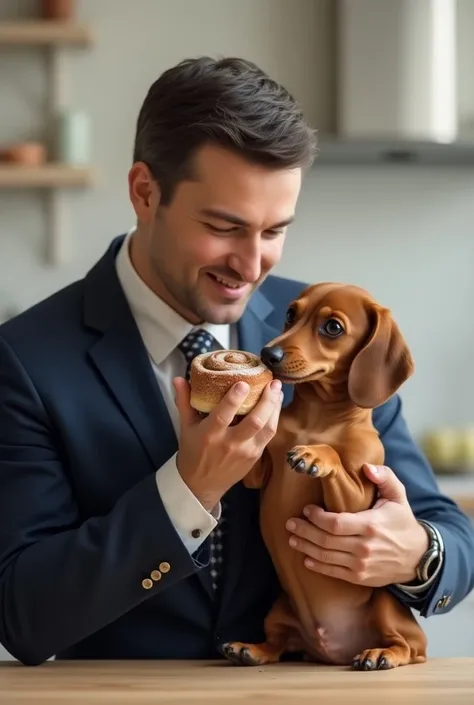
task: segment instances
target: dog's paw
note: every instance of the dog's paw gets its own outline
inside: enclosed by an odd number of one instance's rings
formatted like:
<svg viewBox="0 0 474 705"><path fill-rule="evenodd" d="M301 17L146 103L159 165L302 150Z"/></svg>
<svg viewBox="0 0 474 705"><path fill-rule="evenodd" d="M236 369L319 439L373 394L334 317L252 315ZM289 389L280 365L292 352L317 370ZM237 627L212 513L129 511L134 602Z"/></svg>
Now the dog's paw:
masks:
<svg viewBox="0 0 474 705"><path fill-rule="evenodd" d="M364 671L385 670L397 667L404 664L393 652L391 649L376 648L378 649L370 649L363 652L354 658L351 665L352 670Z"/></svg>
<svg viewBox="0 0 474 705"><path fill-rule="evenodd" d="M256 645L246 644L239 642L228 642L220 645L219 649L225 658L235 665L244 666L254 666L261 665L268 662L268 658L265 658L265 655L261 653Z"/></svg>
<svg viewBox="0 0 474 705"><path fill-rule="evenodd" d="M328 467L317 453L317 449L310 446L295 446L292 450L287 453L287 462L294 471L299 473L309 475L310 477L319 478L327 476L332 472L332 468Z"/></svg>

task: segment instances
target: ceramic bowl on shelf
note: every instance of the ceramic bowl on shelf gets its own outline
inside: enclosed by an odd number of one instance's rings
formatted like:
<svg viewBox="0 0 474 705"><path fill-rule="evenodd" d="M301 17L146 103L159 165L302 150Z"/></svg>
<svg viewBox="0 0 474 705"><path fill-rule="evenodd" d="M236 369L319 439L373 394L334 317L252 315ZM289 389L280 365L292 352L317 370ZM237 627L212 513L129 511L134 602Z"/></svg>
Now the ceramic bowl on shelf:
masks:
<svg viewBox="0 0 474 705"><path fill-rule="evenodd" d="M75 0L42 0L41 5L41 15L43 19L51 20L68 21L72 19L75 13Z"/></svg>
<svg viewBox="0 0 474 705"><path fill-rule="evenodd" d="M423 450L435 472L439 474L467 474L474 473L474 428L455 428L442 427L433 430L425 434L421 444Z"/></svg>
<svg viewBox="0 0 474 705"><path fill-rule="evenodd" d="M22 142L9 145L0 151L0 161L8 163L29 166L39 166L45 163L47 157L47 153L45 145L39 142Z"/></svg>

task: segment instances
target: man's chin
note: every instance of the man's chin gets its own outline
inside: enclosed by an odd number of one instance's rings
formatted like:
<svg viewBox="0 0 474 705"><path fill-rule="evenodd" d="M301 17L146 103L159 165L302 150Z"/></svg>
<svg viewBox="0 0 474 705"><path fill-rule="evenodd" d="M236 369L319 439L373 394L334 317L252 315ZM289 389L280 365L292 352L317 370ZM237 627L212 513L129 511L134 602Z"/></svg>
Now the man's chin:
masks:
<svg viewBox="0 0 474 705"><path fill-rule="evenodd" d="M228 304L216 304L203 307L200 313L203 320L214 325L227 325L235 323L241 318L245 310L248 298L245 298L245 300Z"/></svg>

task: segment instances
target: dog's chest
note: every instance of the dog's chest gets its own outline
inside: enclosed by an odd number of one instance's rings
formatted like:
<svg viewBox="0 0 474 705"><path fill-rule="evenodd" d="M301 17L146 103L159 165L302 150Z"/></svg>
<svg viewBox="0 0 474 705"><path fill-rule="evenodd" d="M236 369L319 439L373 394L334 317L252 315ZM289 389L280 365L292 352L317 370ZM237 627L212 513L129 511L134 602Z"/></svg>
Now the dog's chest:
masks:
<svg viewBox="0 0 474 705"><path fill-rule="evenodd" d="M327 444L332 445L336 442L336 435L315 427L305 428L297 424L290 418L283 417L280 421L278 432L267 448L271 458L271 471L267 486L264 491L265 502L273 507L272 511L281 515L284 520L293 516L300 516L306 503L320 504L322 500L322 489L320 480L295 472L287 462L287 455L295 446Z"/></svg>

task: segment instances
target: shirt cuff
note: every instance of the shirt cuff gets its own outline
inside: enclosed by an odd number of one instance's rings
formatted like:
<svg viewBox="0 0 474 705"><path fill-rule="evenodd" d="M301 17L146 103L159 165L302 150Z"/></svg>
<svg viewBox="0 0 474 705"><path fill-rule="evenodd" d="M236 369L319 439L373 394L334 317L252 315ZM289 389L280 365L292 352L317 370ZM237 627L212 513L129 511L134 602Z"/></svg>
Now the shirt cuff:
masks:
<svg viewBox="0 0 474 705"><path fill-rule="evenodd" d="M156 484L162 502L175 529L190 555L194 553L217 525L221 512L220 502L210 513L205 509L191 491L179 474L176 463L176 453L156 473Z"/></svg>

